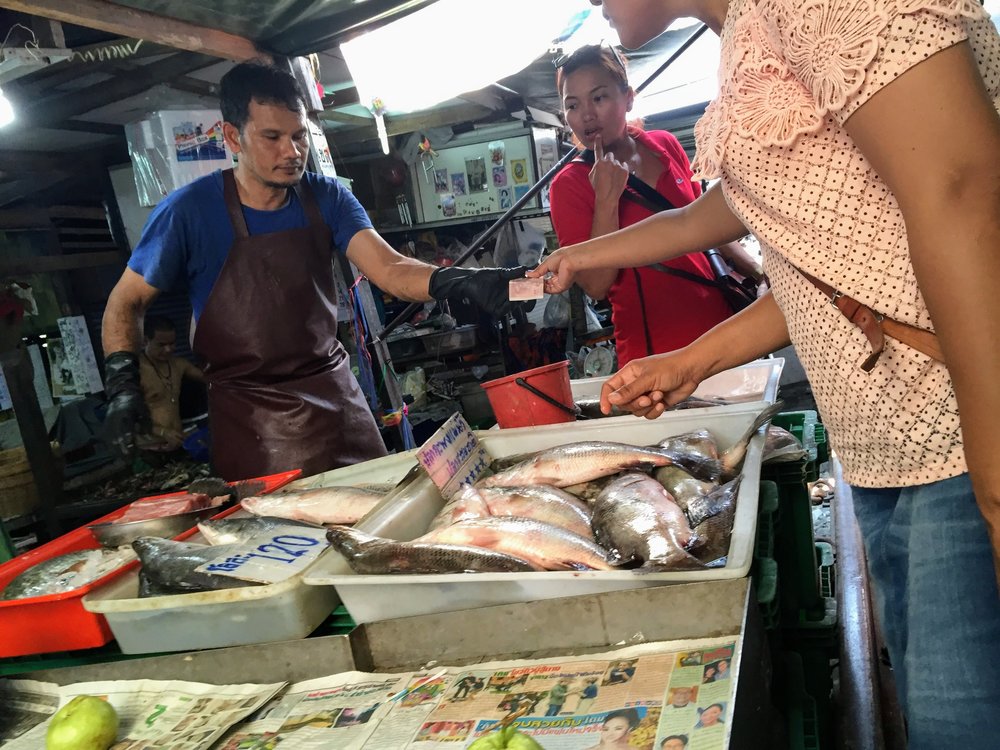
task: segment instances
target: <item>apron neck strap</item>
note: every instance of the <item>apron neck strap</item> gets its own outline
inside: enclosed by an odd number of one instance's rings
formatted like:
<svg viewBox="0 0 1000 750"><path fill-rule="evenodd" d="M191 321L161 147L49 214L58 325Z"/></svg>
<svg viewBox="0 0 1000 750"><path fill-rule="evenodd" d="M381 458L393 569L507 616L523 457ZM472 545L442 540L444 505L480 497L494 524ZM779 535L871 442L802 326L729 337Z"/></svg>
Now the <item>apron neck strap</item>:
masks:
<svg viewBox="0 0 1000 750"><path fill-rule="evenodd" d="M236 239L245 239L250 237L240 201L233 169L227 169L222 172L223 179L224 197L227 209L235 235Z"/></svg>
<svg viewBox="0 0 1000 750"><path fill-rule="evenodd" d="M325 226L325 222L321 213L313 191L303 178L300 182L293 186L296 195L303 209L308 222L311 226Z"/></svg>
<svg viewBox="0 0 1000 750"><path fill-rule="evenodd" d="M250 236L243 211L233 170L229 169L222 172L223 177L224 197L228 213L237 239L245 239ZM292 187L311 226L326 226L313 192L303 180Z"/></svg>

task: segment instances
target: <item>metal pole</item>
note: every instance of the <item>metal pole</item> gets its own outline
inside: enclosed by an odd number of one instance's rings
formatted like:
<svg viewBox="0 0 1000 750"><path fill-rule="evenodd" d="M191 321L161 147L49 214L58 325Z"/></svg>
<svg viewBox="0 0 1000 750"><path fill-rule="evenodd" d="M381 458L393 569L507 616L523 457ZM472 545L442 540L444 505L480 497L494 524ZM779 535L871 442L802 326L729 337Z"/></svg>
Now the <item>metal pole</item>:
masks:
<svg viewBox="0 0 1000 750"><path fill-rule="evenodd" d="M707 24L702 24L684 43L673 53L641 84L635 89L635 93L639 94L691 46L708 28Z"/></svg>

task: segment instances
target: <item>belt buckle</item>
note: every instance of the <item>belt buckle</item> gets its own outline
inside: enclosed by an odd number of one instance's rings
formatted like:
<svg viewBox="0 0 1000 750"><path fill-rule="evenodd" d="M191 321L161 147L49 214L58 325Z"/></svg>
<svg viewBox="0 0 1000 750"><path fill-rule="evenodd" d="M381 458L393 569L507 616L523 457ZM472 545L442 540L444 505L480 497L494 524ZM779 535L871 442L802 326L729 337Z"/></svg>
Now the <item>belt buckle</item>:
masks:
<svg viewBox="0 0 1000 750"><path fill-rule="evenodd" d="M838 300L845 296L842 292L838 290L834 290L834 291L830 296L829 303L835 307Z"/></svg>

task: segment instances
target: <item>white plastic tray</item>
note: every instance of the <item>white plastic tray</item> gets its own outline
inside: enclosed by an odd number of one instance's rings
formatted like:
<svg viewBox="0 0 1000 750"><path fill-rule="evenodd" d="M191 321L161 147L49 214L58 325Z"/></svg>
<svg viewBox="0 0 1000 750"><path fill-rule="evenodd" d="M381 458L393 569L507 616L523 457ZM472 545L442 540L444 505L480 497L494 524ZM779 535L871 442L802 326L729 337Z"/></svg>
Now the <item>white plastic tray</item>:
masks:
<svg viewBox="0 0 1000 750"><path fill-rule="evenodd" d="M319 626L340 602L334 587L305 586L303 576L318 565L328 553L324 553L310 568L289 580L269 585L138 599L138 573L133 572L85 597L82 604L86 610L104 614L123 653L154 653L225 647L304 638ZM332 485L398 482L416 462L415 451L393 455L298 480L276 492ZM206 543L204 537L198 532L184 541ZM249 516L248 512L241 510L229 517ZM369 515L376 514L381 506L377 506Z"/></svg>
<svg viewBox="0 0 1000 750"><path fill-rule="evenodd" d="M773 404L777 397L779 381L785 361L782 357L758 360L719 373L704 380L692 395L703 399L720 398L732 402L741 402L766 401ZM574 399L600 396L602 384L607 380L606 376L574 380L570 382Z"/></svg>
<svg viewBox="0 0 1000 750"><path fill-rule="evenodd" d="M335 552L326 553L305 575L306 584L318 586L334 586L352 617L358 623L486 606L694 581L737 578L747 576L752 560L756 527L763 432L751 441L744 466L727 565L722 568L637 575L630 571L550 572L419 575L356 575L351 572L345 560ZM763 402L671 412L653 421L633 417L476 433L492 456L496 458L586 439L599 439L646 445L666 437L701 428L708 428L725 448L737 439L765 406ZM422 502L399 510L389 507L376 509L357 526L367 531L394 539L409 540L422 534L443 502L439 494L427 492Z"/></svg>

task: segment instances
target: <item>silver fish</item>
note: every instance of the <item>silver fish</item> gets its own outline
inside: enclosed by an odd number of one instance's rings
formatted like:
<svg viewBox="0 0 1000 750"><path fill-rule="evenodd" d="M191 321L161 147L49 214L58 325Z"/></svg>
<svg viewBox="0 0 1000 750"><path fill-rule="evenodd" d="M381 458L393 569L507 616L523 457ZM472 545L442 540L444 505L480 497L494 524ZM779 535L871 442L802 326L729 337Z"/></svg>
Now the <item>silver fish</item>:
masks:
<svg viewBox="0 0 1000 750"><path fill-rule="evenodd" d="M243 587L257 584L231 577L196 571L195 569L218 558L244 550L240 545L226 545L218 546L202 545L150 537L141 537L133 542L132 546L142 563L142 574L147 583L146 591L185 593Z"/></svg>
<svg viewBox="0 0 1000 750"><path fill-rule="evenodd" d="M256 515L285 518L319 524L349 524L356 523L384 499L387 494L352 486L330 486L303 490L283 492L244 499L240 504L247 510Z"/></svg>
<svg viewBox="0 0 1000 750"><path fill-rule="evenodd" d="M730 490L728 484L724 488L720 488L722 496L714 507L715 513L707 517L693 528L701 542L700 546L693 553L697 558L709 564L726 558L729 550L737 505L735 488Z"/></svg>
<svg viewBox="0 0 1000 750"><path fill-rule="evenodd" d="M599 397L586 397L575 400L575 405L579 409L581 417L588 419L596 419L608 417L621 416L628 413L621 410L617 406L612 406L611 413L606 415L601 410L600 401Z"/></svg>
<svg viewBox="0 0 1000 750"><path fill-rule="evenodd" d="M578 484L641 466L662 466L674 464L684 467L696 476L703 473L718 474L719 462L654 448L642 447L606 441L588 441L559 446L543 451L532 458L482 480L477 485L481 487L493 487L544 484L562 488Z"/></svg>
<svg viewBox="0 0 1000 750"><path fill-rule="evenodd" d="M580 570L584 569L611 570L614 565L607 552L594 543L562 528L530 519L511 517L491 517L466 521L433 531L420 537L415 541L476 546L503 552L529 561L547 570Z"/></svg>
<svg viewBox="0 0 1000 750"><path fill-rule="evenodd" d="M27 569L10 581L0 595L0 600L13 600L68 592L85 586L136 558L129 548L109 549L100 548L76 551L45 560Z"/></svg>
<svg viewBox="0 0 1000 750"><path fill-rule="evenodd" d="M766 430L765 445L762 457L762 464L771 461L795 461L805 457L807 452L800 441L791 433L783 428L770 424Z"/></svg>
<svg viewBox="0 0 1000 750"><path fill-rule="evenodd" d="M729 448L720 456L721 466L721 477L723 481L731 479L737 475L745 457L748 444L760 428L784 408L783 402L779 401L761 411L753 421L744 434Z"/></svg>
<svg viewBox="0 0 1000 750"><path fill-rule="evenodd" d="M697 498L708 494L718 486L711 482L704 482L696 479L686 472L675 466L657 468L653 473L653 477L663 485L682 509L686 509L689 503Z"/></svg>
<svg viewBox="0 0 1000 750"><path fill-rule="evenodd" d="M210 545L227 545L244 543L258 534L273 530L285 526L303 526L317 528L314 524L282 518L262 516L210 519L199 522L197 527Z"/></svg>
<svg viewBox="0 0 1000 750"><path fill-rule="evenodd" d="M429 529L432 530L445 527L466 520L487 517L492 514L485 500L479 491L471 485L465 483L451 498L431 522Z"/></svg>
<svg viewBox="0 0 1000 750"><path fill-rule="evenodd" d="M690 453L714 460L719 459L719 450L716 440L708 430L701 429L666 438L657 443L658 447L682 453Z"/></svg>
<svg viewBox="0 0 1000 750"><path fill-rule="evenodd" d="M561 527L588 539L594 539L591 527L591 511L584 502L566 491L547 485L529 485L527 486L484 488L478 490L487 505L490 516L510 516L528 518Z"/></svg>
<svg viewBox="0 0 1000 750"><path fill-rule="evenodd" d="M528 572L542 569L526 560L505 553L473 546L431 543L417 541L399 542L370 535L353 528L335 525L328 530L327 537L330 543L347 561L353 571L359 574L409 573L416 574L471 573L482 572Z"/></svg>
<svg viewBox="0 0 1000 750"><path fill-rule="evenodd" d="M684 513L660 483L645 474L627 473L609 484L595 502L593 524L596 538L601 545L617 553L623 560L641 563L644 570L663 570L685 563L689 556L686 550L697 540Z"/></svg>

